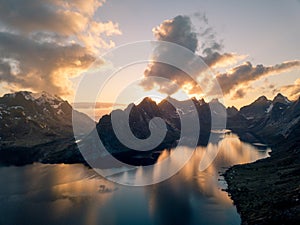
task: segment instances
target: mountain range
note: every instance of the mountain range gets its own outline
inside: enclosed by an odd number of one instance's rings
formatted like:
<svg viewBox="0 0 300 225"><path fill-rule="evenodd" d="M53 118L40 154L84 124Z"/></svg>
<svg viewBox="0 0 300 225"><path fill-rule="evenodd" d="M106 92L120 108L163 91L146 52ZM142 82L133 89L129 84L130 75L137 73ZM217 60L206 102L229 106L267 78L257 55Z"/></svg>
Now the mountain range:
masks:
<svg viewBox="0 0 300 225"><path fill-rule="evenodd" d="M203 99L198 100L194 98L186 101L178 101L169 97L163 100L158 104L149 98L145 98L139 105L130 105L129 123L132 131L137 138L147 138L150 134L148 122L155 117L159 117L163 119L167 126L167 133L166 137L159 148L166 148L175 146L180 136L181 125L180 118L183 114L186 118L198 116L200 128L200 133L198 141L198 145L207 145L210 137L214 134L212 131L226 128L239 135L240 139L253 144L258 143L272 146L287 139L300 125L300 103L299 99L293 102L289 100L281 94L277 94L272 101L263 96L259 98L249 105L245 106L238 110L234 107L227 108L216 99L213 100L207 104ZM101 118L97 125L97 129L101 139L106 147L114 151L126 150L126 147L119 142L114 134L112 127L111 119L113 112ZM192 134L186 133L187 137ZM212 125L212 118L215 120ZM222 121L226 122L225 127ZM193 126L192 123L187 126ZM127 108L124 113L129 109Z"/></svg>
<svg viewBox="0 0 300 225"><path fill-rule="evenodd" d="M177 146L180 137L187 140L184 144L189 144L189 137L195 131L191 128L196 125L192 119L196 115L199 121L200 131L197 144L206 146L209 141L215 140L213 131L224 128L229 129L233 132L238 134L241 140L251 143L260 143L272 146L287 139L296 130L300 128L300 100L291 101L279 93L273 100L269 100L264 96L260 97L252 103L238 110L234 107L226 107L216 99L208 103L202 99L198 100L194 98L182 102L168 96L158 104L150 98L145 98L137 105L131 104L124 110L115 110L108 115L101 117L97 124L84 114L74 110L70 104L59 97L44 92L36 94L29 92L23 91L10 94L6 94L0 98L0 114L1 124L0 131L1 135L0 144L0 162L6 164L25 164L37 161L50 163L67 162L84 162L79 152L74 138L72 126L72 113L76 114L75 118L79 121L79 128L84 137L79 138L85 140L81 143L90 145L89 135L91 127L95 127L103 144L108 151L116 157L120 156L142 154L140 151L136 151L122 144L117 138L113 128L111 119L113 115L127 114L129 118L129 125L132 132L138 139L144 139L150 137L149 121L156 117L162 118L166 125L166 135L161 144L150 150L156 151ZM185 137L181 137L181 118L185 118L186 128ZM126 156L126 162L137 164L144 163L134 161ZM120 117L120 128L126 130L126 120L123 124ZM154 157L149 163L156 162ZM145 154L148 159L149 153ZM215 119L213 124L211 118ZM155 122L152 126L156 126ZM89 148L93 148L92 144Z"/></svg>
<svg viewBox="0 0 300 225"><path fill-rule="evenodd" d="M59 97L51 95L45 92L37 94L24 91L5 95L0 98L0 165L22 165L35 162L50 163L84 163L96 161L101 168L111 168L110 155L130 165L147 165L155 163L162 149L171 148L179 144L179 140L185 140L180 144L187 145L191 143L190 136L195 135L193 127L200 126L200 132L197 136L197 145L207 145L209 141L217 142L220 135L219 129L228 129L237 134L241 140L260 147L263 145L272 147L271 157L250 164L236 165L226 170L224 177L228 185L228 191L241 216L242 224L299 224L300 220L300 130L300 98L295 101L291 101L281 94L277 94L272 101L262 96L249 105L243 107L239 110L234 107L227 108L216 99L208 103L202 99L198 100L194 98L185 101L181 101L168 97L158 104L150 98L145 98L137 105L131 104L124 110L115 110L104 116L96 123L84 114L74 110L70 104ZM117 137L113 128L112 118L117 118L117 123L122 133L128 132L128 120L123 119L127 117L129 121L129 128L136 138L143 139L149 138L153 129L164 130L166 134L161 143L148 151L137 151L124 145ZM72 126L72 115L76 118L77 124L76 141ZM162 126L151 119L158 117L165 121L166 126ZM82 147L88 154L88 158L83 156L78 146ZM100 139L106 151L98 144ZM185 135L180 133L185 125ZM196 115L198 119L197 124L193 119ZM186 124L180 124L183 117Z"/></svg>

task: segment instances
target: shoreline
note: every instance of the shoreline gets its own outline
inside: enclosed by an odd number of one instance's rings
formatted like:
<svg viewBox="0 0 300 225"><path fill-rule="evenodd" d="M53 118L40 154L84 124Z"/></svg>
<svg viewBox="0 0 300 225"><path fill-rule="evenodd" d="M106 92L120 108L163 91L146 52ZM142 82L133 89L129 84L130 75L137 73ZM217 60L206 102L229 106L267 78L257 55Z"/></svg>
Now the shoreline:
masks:
<svg viewBox="0 0 300 225"><path fill-rule="evenodd" d="M270 157L256 161L252 163L233 166L226 170L223 175L228 186L227 191L242 219L242 225L288 224L300 224L300 147L297 143L292 146L286 148L280 147L275 147Z"/></svg>

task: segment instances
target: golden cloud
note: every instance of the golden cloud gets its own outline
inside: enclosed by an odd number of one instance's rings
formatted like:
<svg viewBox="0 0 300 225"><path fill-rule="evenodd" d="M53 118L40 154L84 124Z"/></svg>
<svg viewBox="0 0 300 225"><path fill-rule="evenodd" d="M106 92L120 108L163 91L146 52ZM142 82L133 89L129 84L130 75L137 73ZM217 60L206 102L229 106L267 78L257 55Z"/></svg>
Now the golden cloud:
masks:
<svg viewBox="0 0 300 225"><path fill-rule="evenodd" d="M0 80L5 88L14 91L21 89L27 89L33 91L45 91L61 95L68 95L72 93L72 85L69 78L79 75L82 71L86 70L95 59L101 49L113 47L115 43L107 37L121 34L117 23L110 21L103 23L104 22L94 20L95 11L105 2L96 0L25 0L14 0L8 1L4 0L0 0L0 17L2 32L0 32Z"/></svg>

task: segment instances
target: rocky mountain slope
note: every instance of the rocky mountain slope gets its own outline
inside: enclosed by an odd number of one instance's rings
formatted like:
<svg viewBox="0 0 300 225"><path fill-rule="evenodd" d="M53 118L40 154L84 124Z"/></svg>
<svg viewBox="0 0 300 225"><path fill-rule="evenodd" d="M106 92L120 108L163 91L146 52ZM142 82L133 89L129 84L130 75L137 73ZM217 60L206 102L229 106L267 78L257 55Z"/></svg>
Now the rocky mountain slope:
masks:
<svg viewBox="0 0 300 225"><path fill-rule="evenodd" d="M200 145L206 145L209 140L210 135L212 135L211 130L226 128L231 130L239 135L242 140L251 143L260 143L270 145L274 145L278 142L285 140L293 130L297 127L300 120L299 111L300 104L299 101L292 102L279 93L273 100L269 100L264 96L260 97L251 104L244 107L239 111L234 107L229 107L226 109L217 99L207 103L202 99L198 100L194 98L186 101L179 101L169 97L163 100L158 104L149 98L145 98L141 103L137 105L131 104L124 112L129 114L129 122L131 130L135 136L142 139L146 138L150 135L149 126L149 121L155 117L159 117L163 119L167 126L167 136L163 143L163 147L174 146L180 137L181 125L181 117L190 118L195 116L199 118L200 133L198 143ZM105 145L109 148L116 151L124 148L115 135L112 128L111 119L112 114L102 117L97 125L98 132ZM195 126L191 120L186 120L191 122L188 126ZM212 116L215 122L212 125ZM222 121L227 123L222 125ZM188 133L187 136L192 135Z"/></svg>
<svg viewBox="0 0 300 225"><path fill-rule="evenodd" d="M265 159L246 165L236 165L226 171L225 178L228 184L228 191L231 195L242 218L242 224L257 224L278 224L282 225L287 224L300 224L300 99L294 102L291 102L279 93L272 101L264 100L265 113L262 112L260 118L257 117L253 119L250 129L265 140L268 144L272 146L272 153L270 158ZM248 113L254 113L248 108Z"/></svg>
<svg viewBox="0 0 300 225"><path fill-rule="evenodd" d="M247 119L247 130L243 133L248 132L254 135L258 140L260 142L271 145L274 145L278 142L284 141L293 131L297 127L300 120L300 110L300 104L299 100L292 102L282 95L278 94L273 100L269 100L264 96L259 98L251 104L247 106L241 108L239 114L243 116Z"/></svg>
<svg viewBox="0 0 300 225"><path fill-rule="evenodd" d="M193 118L197 117L200 130L197 145L205 145L210 141L218 141L218 136L210 131L227 128L238 134L242 140L252 143L261 143L275 146L277 142L283 141L299 126L300 116L300 101L291 102L279 93L272 101L263 96L259 98L250 105L242 107L240 111L233 107L226 108L216 99L208 103L202 99L198 100L194 98L184 101L179 101L168 97L158 104L149 98L145 98L139 105L130 104L124 111L116 110L100 119L96 126L97 131L102 142L109 152L116 155L122 153L141 154L133 149L122 144L117 137L113 129L111 119L113 115L127 115L129 119L129 126L135 138L144 139L150 137L149 123L152 118L159 117L165 122L166 127L155 127L159 129L166 129L166 136L160 145L153 147L153 151L161 150L165 148L171 148L177 145L180 138L184 140L181 144L189 145L191 140L189 138L194 135L196 124ZM18 92L11 94L7 94L0 98L1 134L0 154L5 155L2 159L9 158L9 160L16 158L12 152L17 151L25 155L32 152L29 162L35 161L63 161L63 156L56 160L53 154L47 153L44 146L59 145L59 151L68 153L68 157L75 161L79 154L77 147L74 143L72 127L72 111L79 120L82 133L87 135L93 122L85 115L79 112L73 111L71 105L57 96L53 96L46 93L35 94L28 92ZM117 118L120 128L127 132L126 127L128 122ZM185 136L181 137L181 118L185 118ZM90 145L91 139L85 138L82 144ZM75 149L76 157L72 157L73 152L64 149ZM29 151L23 151L19 149L32 149ZM154 122L153 127L158 126ZM95 148L91 144L90 149ZM46 150L53 153L53 150ZM21 157L16 161L21 161Z"/></svg>
<svg viewBox="0 0 300 225"><path fill-rule="evenodd" d="M94 123L91 119L84 114L73 110L70 104L59 97L51 95L45 92L35 94L30 92L23 91L10 94L6 94L0 98L0 118L1 122L0 131L0 162L5 163L24 164L35 161L41 161L45 162L48 160L60 157L63 161L63 156L59 156L59 151L65 158L66 154L73 155L65 151L74 144L74 140L72 124L72 112L80 119L82 132L85 133Z"/></svg>

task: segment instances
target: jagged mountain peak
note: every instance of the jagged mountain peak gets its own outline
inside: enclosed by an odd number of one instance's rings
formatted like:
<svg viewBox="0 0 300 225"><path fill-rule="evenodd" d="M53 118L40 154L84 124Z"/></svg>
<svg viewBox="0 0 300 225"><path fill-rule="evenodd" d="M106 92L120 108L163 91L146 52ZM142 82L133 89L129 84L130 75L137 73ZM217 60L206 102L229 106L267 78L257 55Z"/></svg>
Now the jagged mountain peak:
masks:
<svg viewBox="0 0 300 225"><path fill-rule="evenodd" d="M213 99L208 103L220 103L218 99L217 98L215 98Z"/></svg>
<svg viewBox="0 0 300 225"><path fill-rule="evenodd" d="M231 106L227 107L227 109L234 110L234 111L238 111L238 109L234 106Z"/></svg>
<svg viewBox="0 0 300 225"><path fill-rule="evenodd" d="M162 105L166 103L179 102L178 100L168 95L168 96L159 102L158 105Z"/></svg>
<svg viewBox="0 0 300 225"><path fill-rule="evenodd" d="M203 98L199 99L200 106L201 105L206 104L206 102L204 98Z"/></svg>
<svg viewBox="0 0 300 225"><path fill-rule="evenodd" d="M157 105L156 102L149 97L145 97L138 105L138 106L153 105Z"/></svg>
<svg viewBox="0 0 300 225"><path fill-rule="evenodd" d="M21 91L13 93L7 94L0 98L0 116L1 122L0 131L2 140L12 142L16 147L25 143L27 147L32 146L61 138L70 138L73 136L72 121L72 116L75 116L80 124L80 132L84 133L85 131L90 129L94 123L89 117L75 110L73 110L70 104L59 97L46 92L34 93L27 91Z"/></svg>
<svg viewBox="0 0 300 225"><path fill-rule="evenodd" d="M240 111L245 117L249 119L258 118L262 117L269 110L272 103L272 101L268 100L266 96L259 96L261 97L257 98L254 102L249 105L245 106L240 109Z"/></svg>
<svg viewBox="0 0 300 225"><path fill-rule="evenodd" d="M271 101L269 100L268 100L266 96L261 96L259 97L251 104L256 103L263 103Z"/></svg>
<svg viewBox="0 0 300 225"><path fill-rule="evenodd" d="M213 99L209 102L209 104L211 107L215 107L222 108L222 110L226 110L226 107L218 100L220 99L215 98Z"/></svg>
<svg viewBox="0 0 300 225"><path fill-rule="evenodd" d="M285 96L280 93L278 93L274 98L272 102L274 103L272 104L278 103L287 104L291 104L291 101Z"/></svg>
<svg viewBox="0 0 300 225"><path fill-rule="evenodd" d="M233 116L237 115L239 111L238 110L235 106L230 106L232 107L227 107L226 112L227 110L227 115L229 116Z"/></svg>
<svg viewBox="0 0 300 225"><path fill-rule="evenodd" d="M198 104L198 101L196 97L192 97L191 99L193 102L197 102Z"/></svg>
<svg viewBox="0 0 300 225"><path fill-rule="evenodd" d="M163 109L166 108L170 107L174 108L173 104L171 103L177 102L177 100L169 96L167 96L167 97L160 102L159 101L158 107Z"/></svg>
<svg viewBox="0 0 300 225"><path fill-rule="evenodd" d="M133 103L131 103L123 110L125 111L129 111L133 108L137 106ZM100 119L101 119L101 118L100 117Z"/></svg>
<svg viewBox="0 0 300 225"><path fill-rule="evenodd" d="M160 112L159 108L155 101L150 98L151 97L146 97L137 105L132 108L131 113L134 113L131 115L135 115L139 110L139 112L143 112L143 114L151 115L158 115Z"/></svg>
<svg viewBox="0 0 300 225"><path fill-rule="evenodd" d="M278 97L282 98L286 97L280 93L276 93L278 94L273 98L278 98Z"/></svg>

